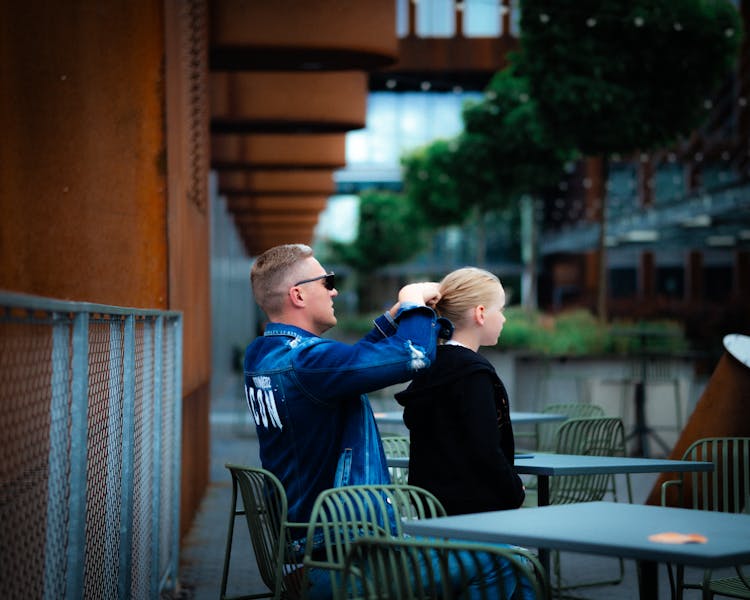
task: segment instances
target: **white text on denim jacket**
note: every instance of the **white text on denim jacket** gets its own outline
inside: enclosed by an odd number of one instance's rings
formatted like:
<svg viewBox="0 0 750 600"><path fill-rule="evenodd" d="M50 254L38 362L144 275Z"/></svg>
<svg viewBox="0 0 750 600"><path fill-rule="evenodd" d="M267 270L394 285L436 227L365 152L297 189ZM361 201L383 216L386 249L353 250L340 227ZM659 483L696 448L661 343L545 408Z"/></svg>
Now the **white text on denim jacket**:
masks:
<svg viewBox="0 0 750 600"><path fill-rule="evenodd" d="M255 421L258 426L283 428L280 418L278 414L274 392L270 378L266 376L258 376L252 378L254 387L246 384L245 389L247 403Z"/></svg>

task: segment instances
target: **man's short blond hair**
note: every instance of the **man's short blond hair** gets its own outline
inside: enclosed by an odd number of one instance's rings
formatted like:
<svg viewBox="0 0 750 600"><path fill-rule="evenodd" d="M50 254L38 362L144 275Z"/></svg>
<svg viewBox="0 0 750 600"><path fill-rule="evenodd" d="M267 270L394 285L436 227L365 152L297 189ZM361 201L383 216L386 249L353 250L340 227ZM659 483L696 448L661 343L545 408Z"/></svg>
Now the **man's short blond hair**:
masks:
<svg viewBox="0 0 750 600"><path fill-rule="evenodd" d="M273 247L267 250L256 259L251 270L251 283L254 297L261 309L268 315L276 314L281 310L286 289L293 284L289 281L291 275L294 275L295 267L302 261L313 256L313 249L304 244L286 244Z"/></svg>

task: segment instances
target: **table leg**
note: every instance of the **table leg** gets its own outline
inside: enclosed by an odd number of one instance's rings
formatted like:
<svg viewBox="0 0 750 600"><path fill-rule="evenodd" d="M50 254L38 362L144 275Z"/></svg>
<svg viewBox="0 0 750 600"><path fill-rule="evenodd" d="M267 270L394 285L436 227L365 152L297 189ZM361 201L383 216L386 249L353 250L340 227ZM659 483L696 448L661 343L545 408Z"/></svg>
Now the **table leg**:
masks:
<svg viewBox="0 0 750 600"><path fill-rule="evenodd" d="M550 499L550 479L548 475L537 475L537 500L538 506L544 506L549 505ZM549 581L551 581L552 575L550 571L550 551L545 548L538 548L539 558L540 562L545 570L547 574Z"/></svg>
<svg viewBox="0 0 750 600"><path fill-rule="evenodd" d="M639 594L640 600L658 600L658 563L651 561L638 561L639 589Z"/></svg>
<svg viewBox="0 0 750 600"><path fill-rule="evenodd" d="M634 455L649 458L650 454L649 436L653 437L665 453L669 454L670 450L669 446L648 426L646 419L646 382L642 379L635 383L634 390L635 416L635 424L632 432L629 434L627 439L636 438L636 444Z"/></svg>
<svg viewBox="0 0 750 600"><path fill-rule="evenodd" d="M635 429L634 434L636 437L636 456L649 457L648 435L645 412L645 387L643 379L635 382L635 388L634 392L635 398Z"/></svg>

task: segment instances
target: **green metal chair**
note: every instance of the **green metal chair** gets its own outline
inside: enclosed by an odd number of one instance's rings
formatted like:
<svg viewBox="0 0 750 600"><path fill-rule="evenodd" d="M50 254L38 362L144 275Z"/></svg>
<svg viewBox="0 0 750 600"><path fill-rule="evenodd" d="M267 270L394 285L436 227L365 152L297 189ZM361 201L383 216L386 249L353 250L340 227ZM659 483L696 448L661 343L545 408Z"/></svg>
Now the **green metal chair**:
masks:
<svg viewBox="0 0 750 600"><path fill-rule="evenodd" d="M259 598L298 598L302 576L302 566L298 560L291 557L288 552L294 533L304 531L308 523L295 523L287 521L288 507L286 493L280 481L270 472L261 468L227 464L232 477L232 498L220 593L220 600L247 600ZM240 515L245 517L260 576L270 591L260 593L232 596L226 594L235 522ZM243 504L238 507L238 489Z"/></svg>
<svg viewBox="0 0 750 600"><path fill-rule="evenodd" d="M567 420L576 418L605 417L605 410L598 404L580 403L560 403L550 404L543 408L541 412L547 414L561 414L566 416ZM544 422L535 424L534 432L521 432L521 437L530 437L534 440L535 451L554 453L556 449L556 435L564 421L558 422ZM524 506L536 505L533 496L536 489L536 479L532 478L525 482L528 498ZM514 434L517 439L520 434Z"/></svg>
<svg viewBox="0 0 750 600"><path fill-rule="evenodd" d="M563 422L556 433L555 452L562 454L568 454L602 456L625 456L625 432L622 419L618 417L589 417L572 419ZM610 492L613 496L614 501L618 501L614 475L608 474L594 474L590 475L552 477L550 483L550 504L563 504L583 502L600 501ZM624 577L624 560L619 558L619 574L615 578L574 584L562 586L561 569L559 552L554 552L554 569L558 596L566 589L620 584ZM632 503L632 488L629 476L626 476L627 490L627 501Z"/></svg>
<svg viewBox="0 0 750 600"><path fill-rule="evenodd" d="M556 434L555 453L600 456L624 456L626 452L624 427L621 417L589 417L570 419L561 424ZM613 493L613 500L618 501L616 487L613 483L614 476L609 474L552 477L550 485L550 504L557 504L596 501L600 501L609 493ZM628 502L632 502L632 489L629 478L626 477Z"/></svg>
<svg viewBox="0 0 750 600"><path fill-rule="evenodd" d="M438 598L449 600L466 598L470 575L481 571L481 564L490 564L499 569L501 563L510 565L518 586L523 579L530 581L536 596L540 600L549 598L549 589L545 571L535 556L527 550L516 547L504 547L430 538L410 539L362 538L355 541L347 555L343 569L343 582L340 598L347 598L359 600L432 600ZM488 600L510 600L505 588L507 579L497 579L481 591L481 598ZM451 580L451 567L463 577L457 584ZM415 577L420 572L424 573L424 577ZM420 568L430 564L432 568Z"/></svg>
<svg viewBox="0 0 750 600"><path fill-rule="evenodd" d="M556 403L545 406L541 412L547 414L563 414L569 419L579 418L602 417L606 416L603 408L597 404L585 403ZM556 436L558 431L564 422L537 423L535 427L536 431L536 450L542 452L555 452L557 440Z"/></svg>
<svg viewBox="0 0 750 600"><path fill-rule="evenodd" d="M415 486L398 484L347 486L325 490L318 497L313 507L307 531L303 562L305 571L302 586L302 594L304 598L310 584L309 569L322 569L327 570L334 596L341 593L341 580L346 556L350 550L354 541L362 537L403 538L402 522L407 520L446 516L445 509L436 497L426 490Z"/></svg>
<svg viewBox="0 0 750 600"><path fill-rule="evenodd" d="M410 437L401 435L387 435L382 437L385 454L387 458L394 457L409 457L410 449ZM389 467L389 471L391 475L391 479L393 483L404 484L408 483L408 467Z"/></svg>
<svg viewBox="0 0 750 600"><path fill-rule="evenodd" d="M665 481L662 485L662 505L668 505L667 496L669 488L675 486L679 488L679 503L682 507L713 511L750 514L750 437L711 437L697 440L690 445L682 456L683 460L712 461L715 465L715 470L711 472L683 473L680 479ZM710 569L705 570L702 582L684 582L684 567L676 566L676 598L682 598L684 589L700 589L705 600L717 595L749 599L750 595L750 574L740 566L736 566L736 576L714 579Z"/></svg>

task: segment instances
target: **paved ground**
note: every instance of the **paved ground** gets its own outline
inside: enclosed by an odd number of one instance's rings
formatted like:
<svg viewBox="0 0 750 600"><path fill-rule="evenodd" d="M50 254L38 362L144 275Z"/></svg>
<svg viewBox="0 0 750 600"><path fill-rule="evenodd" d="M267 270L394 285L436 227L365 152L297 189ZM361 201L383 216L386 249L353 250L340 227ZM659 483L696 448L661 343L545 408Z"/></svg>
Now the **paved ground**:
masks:
<svg viewBox="0 0 750 600"><path fill-rule="evenodd" d="M230 478L223 464L230 462L259 466L257 440L245 414L239 395L229 394L226 399L215 402L212 418L211 482L194 523L181 548L180 598L202 600L207 599L216 600L219 596L231 496ZM229 576L228 594L256 593L267 590L258 575L244 522L238 521ZM562 578L569 583L578 583L596 578L607 578L617 574L618 564L616 559L568 553L562 553ZM585 599L632 600L638 596L634 561L625 561L625 577L621 584L574 590L577 596ZM632 477L635 502L642 503L650 492L656 475L637 475ZM670 598L666 569L659 567L660 600ZM699 594L690 592L684 598L700 598Z"/></svg>

